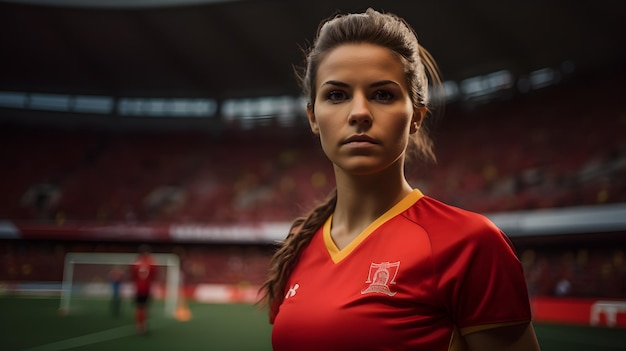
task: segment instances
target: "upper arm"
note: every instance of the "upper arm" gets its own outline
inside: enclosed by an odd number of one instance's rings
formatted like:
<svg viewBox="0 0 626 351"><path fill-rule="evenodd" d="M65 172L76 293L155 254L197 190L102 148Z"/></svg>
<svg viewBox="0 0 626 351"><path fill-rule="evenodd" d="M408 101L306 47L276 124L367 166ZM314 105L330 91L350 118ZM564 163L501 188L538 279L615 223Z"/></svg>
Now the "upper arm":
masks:
<svg viewBox="0 0 626 351"><path fill-rule="evenodd" d="M469 350L473 351L490 350L515 351L539 351L540 349L534 330L532 323L522 323L518 324L500 327L479 331L465 335L464 338Z"/></svg>
<svg viewBox="0 0 626 351"><path fill-rule="evenodd" d="M496 228L479 223L473 223L473 228L456 243L447 246L447 251L438 255L440 278L437 287L444 296L453 320L463 335L480 330L475 328L492 324L529 322L532 318L527 288L522 266L512 246L503 233Z"/></svg>

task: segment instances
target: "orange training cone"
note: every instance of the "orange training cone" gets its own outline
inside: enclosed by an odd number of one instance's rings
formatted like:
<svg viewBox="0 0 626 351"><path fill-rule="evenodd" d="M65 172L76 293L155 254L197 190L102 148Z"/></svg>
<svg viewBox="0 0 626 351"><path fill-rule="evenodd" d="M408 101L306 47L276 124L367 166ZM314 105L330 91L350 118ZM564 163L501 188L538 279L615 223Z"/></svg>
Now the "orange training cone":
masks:
<svg viewBox="0 0 626 351"><path fill-rule="evenodd" d="M191 318L191 313L186 303L186 300L183 292L182 294L181 292L180 296L174 315L175 319L179 320L180 321L189 321Z"/></svg>

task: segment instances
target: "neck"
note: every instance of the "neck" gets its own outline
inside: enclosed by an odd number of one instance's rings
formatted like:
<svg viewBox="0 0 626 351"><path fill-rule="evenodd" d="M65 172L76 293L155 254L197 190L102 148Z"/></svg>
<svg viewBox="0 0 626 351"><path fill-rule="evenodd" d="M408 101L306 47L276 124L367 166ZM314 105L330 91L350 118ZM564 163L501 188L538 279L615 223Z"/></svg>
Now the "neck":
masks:
<svg viewBox="0 0 626 351"><path fill-rule="evenodd" d="M409 194L413 189L404 177L403 169L391 167L385 171L371 175L350 175L339 170L335 171L337 182L337 205L333 217L333 227L347 233L358 233Z"/></svg>

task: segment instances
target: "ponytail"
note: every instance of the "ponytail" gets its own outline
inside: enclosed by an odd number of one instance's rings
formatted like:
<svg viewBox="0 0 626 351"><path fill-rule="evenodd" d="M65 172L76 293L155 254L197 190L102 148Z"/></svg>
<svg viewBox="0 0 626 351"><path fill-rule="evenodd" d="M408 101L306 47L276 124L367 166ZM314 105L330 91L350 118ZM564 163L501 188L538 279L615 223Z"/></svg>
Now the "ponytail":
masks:
<svg viewBox="0 0 626 351"><path fill-rule="evenodd" d="M312 210L306 216L300 217L293 221L287 238L279 244L277 250L271 259L268 278L261 287L262 298L257 302L269 308L280 305L282 302L287 281L302 251L310 242L314 235L334 211L337 199L337 193L335 188L322 203Z"/></svg>

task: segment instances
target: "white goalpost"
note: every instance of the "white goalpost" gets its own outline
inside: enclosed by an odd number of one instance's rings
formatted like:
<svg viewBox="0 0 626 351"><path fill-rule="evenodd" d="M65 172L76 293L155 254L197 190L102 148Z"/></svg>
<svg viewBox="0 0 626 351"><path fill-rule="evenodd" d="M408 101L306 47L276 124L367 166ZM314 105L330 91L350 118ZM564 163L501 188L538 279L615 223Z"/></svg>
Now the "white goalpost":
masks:
<svg viewBox="0 0 626 351"><path fill-rule="evenodd" d="M138 253L85 253L74 252L66 254L65 259L59 312L70 313L73 301L78 295L87 296L111 296L111 284L108 280L107 274L115 267L129 267L138 257ZM179 298L180 280L180 258L174 254L150 253L160 271L164 271L165 277L159 277L156 285L162 287L165 316L174 317ZM124 283L121 295L130 296L130 283ZM158 294L159 299L162 294Z"/></svg>

